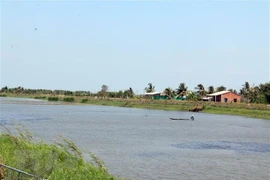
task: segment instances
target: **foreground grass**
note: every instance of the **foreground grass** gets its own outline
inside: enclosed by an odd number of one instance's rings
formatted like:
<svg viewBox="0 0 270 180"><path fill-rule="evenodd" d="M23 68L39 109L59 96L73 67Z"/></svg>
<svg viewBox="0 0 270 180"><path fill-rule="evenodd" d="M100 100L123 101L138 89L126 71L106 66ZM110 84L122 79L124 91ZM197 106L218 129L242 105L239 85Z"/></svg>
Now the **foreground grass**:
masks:
<svg viewBox="0 0 270 180"><path fill-rule="evenodd" d="M79 180L89 180L87 179L96 180L112 180L117 179L111 175L107 172L106 168L102 162L97 158L93 155L90 156L91 160L88 162L83 159L82 154L76 146L71 142L63 138L61 143L59 142L56 144L47 144L41 141L35 142L32 137L28 131L23 132L20 130L18 134L20 134L15 136L8 132L0 134L0 162L7 165L24 171L31 174L35 175L36 179L40 178L62 180L62 179ZM12 171L10 175L10 170L0 168L0 179L17 179L17 173L13 172Z"/></svg>
<svg viewBox="0 0 270 180"><path fill-rule="evenodd" d="M154 109L161 110L184 111L188 111L197 107L201 108L202 112L214 114L218 114L237 115L247 117L265 119L270 119L270 105L262 104L233 103L204 102L200 101L190 101L168 100L163 100L141 99L122 99L104 98L82 97L72 96L74 97L63 96L57 96L57 101L67 102L67 99L72 99L72 103L79 103L97 105L113 106L124 107L137 108ZM24 97L40 99L48 100L52 99L56 99L56 97L52 98L51 96L47 96L43 95L35 96L18 94L6 94L7 96L12 97Z"/></svg>

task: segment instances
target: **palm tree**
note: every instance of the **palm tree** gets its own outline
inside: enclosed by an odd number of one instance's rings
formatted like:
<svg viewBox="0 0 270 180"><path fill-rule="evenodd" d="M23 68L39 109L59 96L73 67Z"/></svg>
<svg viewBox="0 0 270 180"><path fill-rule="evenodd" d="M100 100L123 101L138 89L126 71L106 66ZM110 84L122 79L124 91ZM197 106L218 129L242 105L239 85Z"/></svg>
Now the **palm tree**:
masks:
<svg viewBox="0 0 270 180"><path fill-rule="evenodd" d="M184 84L186 83L180 83L178 88L176 89L176 93L177 95L182 97L186 95L188 87Z"/></svg>
<svg viewBox="0 0 270 180"><path fill-rule="evenodd" d="M226 90L226 87L224 86L220 86L219 87L218 86L216 90L217 92L224 91Z"/></svg>
<svg viewBox="0 0 270 180"><path fill-rule="evenodd" d="M175 92L172 88L168 87L169 88L164 89L163 93L167 95L169 99L172 99L174 97L175 93Z"/></svg>
<svg viewBox="0 0 270 180"><path fill-rule="evenodd" d="M129 97L133 98L134 97L134 93L132 88L130 86L129 91Z"/></svg>
<svg viewBox="0 0 270 180"><path fill-rule="evenodd" d="M148 83L148 87L145 88L145 90L147 93L152 92L156 91L155 90L155 86L152 85L152 83Z"/></svg>
<svg viewBox="0 0 270 180"><path fill-rule="evenodd" d="M214 87L213 86L209 86L208 89L208 93L210 94L214 93Z"/></svg>
<svg viewBox="0 0 270 180"><path fill-rule="evenodd" d="M197 91L200 96L205 96L206 94L206 92L204 86L202 84L198 84L197 87L194 88L199 90Z"/></svg>

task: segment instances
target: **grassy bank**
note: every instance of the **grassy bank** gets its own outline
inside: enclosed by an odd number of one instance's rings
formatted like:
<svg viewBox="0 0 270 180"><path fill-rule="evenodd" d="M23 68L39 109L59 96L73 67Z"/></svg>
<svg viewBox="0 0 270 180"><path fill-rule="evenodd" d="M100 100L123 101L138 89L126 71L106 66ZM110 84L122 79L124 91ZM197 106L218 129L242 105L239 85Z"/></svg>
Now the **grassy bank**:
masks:
<svg viewBox="0 0 270 180"><path fill-rule="evenodd" d="M115 106L122 107L139 108L152 109L163 110L184 111L188 111L197 107L201 109L201 112L216 114L236 115L255 118L270 119L270 105L262 104L233 103L204 102L200 101L190 101L168 100L163 100L141 99L126 99L114 98L116 99L110 98L96 98L84 96L85 97L69 96L47 96L41 95L37 96L25 95L21 95L7 94L7 96L12 97L25 97L38 99L42 99L52 101L59 101L75 103L79 103L97 105Z"/></svg>
<svg viewBox="0 0 270 180"><path fill-rule="evenodd" d="M20 130L17 136L13 135L9 132L3 133L0 134L0 163L13 167L34 175L36 179L40 178L45 179L66 179L75 180L79 179L84 180L90 179L95 180L112 180L116 178L111 175L107 172L106 168L102 162L92 154L89 162L85 161L82 156L82 152L71 142L63 138L61 141L56 144L47 144L41 141L34 141L31 135L28 131L24 131ZM17 179L18 173L12 171L2 167L0 167L0 179ZM22 179L27 179L27 175L22 175Z"/></svg>
<svg viewBox="0 0 270 180"><path fill-rule="evenodd" d="M124 107L139 108L154 109L161 110L184 111L188 111L193 109L197 107L202 109L201 112L216 114L237 115L247 117L266 119L270 119L270 106L265 105L261 104L246 104L242 103L234 104L230 104L210 102L200 102L169 100L115 100L109 99L105 100L91 99L86 102L90 104L101 105L113 106Z"/></svg>

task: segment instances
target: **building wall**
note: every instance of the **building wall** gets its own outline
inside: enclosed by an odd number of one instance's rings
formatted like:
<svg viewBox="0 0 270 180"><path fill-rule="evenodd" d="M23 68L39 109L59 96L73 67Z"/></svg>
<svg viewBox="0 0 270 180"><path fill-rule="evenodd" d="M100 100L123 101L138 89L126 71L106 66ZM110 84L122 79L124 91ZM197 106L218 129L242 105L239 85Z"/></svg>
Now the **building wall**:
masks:
<svg viewBox="0 0 270 180"><path fill-rule="evenodd" d="M221 97L221 102L230 102L228 103L233 102L240 102L241 96L238 95L230 92L231 93L222 94Z"/></svg>

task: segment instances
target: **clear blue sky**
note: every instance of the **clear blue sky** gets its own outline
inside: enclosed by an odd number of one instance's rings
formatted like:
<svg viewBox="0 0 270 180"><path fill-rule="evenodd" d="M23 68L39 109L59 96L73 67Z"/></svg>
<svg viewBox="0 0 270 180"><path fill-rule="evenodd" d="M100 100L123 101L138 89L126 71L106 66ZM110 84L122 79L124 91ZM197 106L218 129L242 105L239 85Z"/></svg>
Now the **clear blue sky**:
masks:
<svg viewBox="0 0 270 180"><path fill-rule="evenodd" d="M98 92L103 84L108 85L110 91L124 90L132 87L135 93L142 93L149 82L156 86L156 91L162 91L168 87L175 89L181 82L185 82L191 91L196 85L201 83L206 87L212 85L216 87L221 85L238 90L247 81L256 85L270 81L269 44L269 1L184 1L130 2L126 1L104 2L83 1L79 2L68 1L32 2L34 1L15 2L1 1L1 87L5 86L12 87L22 86L26 88L45 89L85 90L93 92Z"/></svg>

